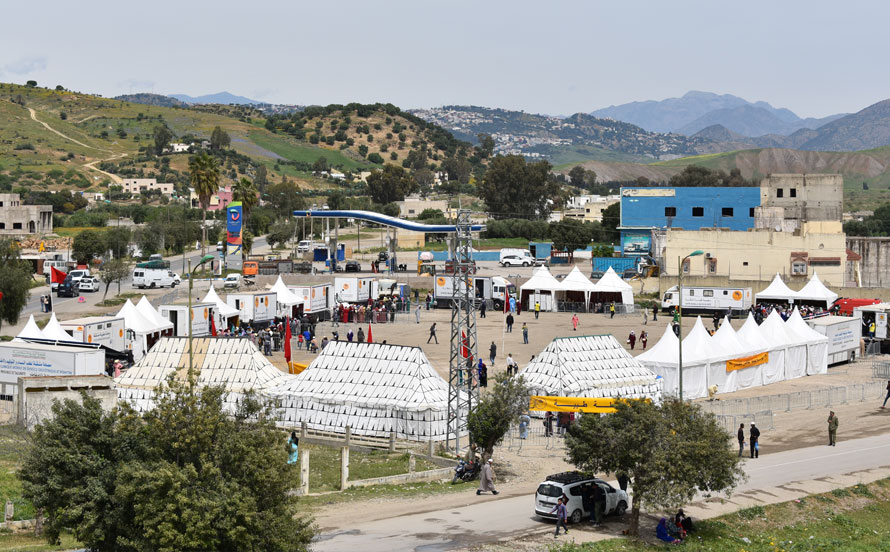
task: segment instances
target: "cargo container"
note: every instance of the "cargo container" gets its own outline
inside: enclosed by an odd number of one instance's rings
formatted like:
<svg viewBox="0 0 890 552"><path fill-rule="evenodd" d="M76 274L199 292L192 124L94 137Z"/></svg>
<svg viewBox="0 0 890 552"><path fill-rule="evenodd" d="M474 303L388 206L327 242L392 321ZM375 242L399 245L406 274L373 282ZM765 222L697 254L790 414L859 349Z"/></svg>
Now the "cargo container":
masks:
<svg viewBox="0 0 890 552"><path fill-rule="evenodd" d="M730 308L733 313L743 313L748 311L752 304L752 288L732 288L683 286L683 315L694 314L710 314L717 313L723 316ZM671 312L678 306L679 298L677 286L673 286L664 293L662 304L662 311Z"/></svg>
<svg viewBox="0 0 890 552"><path fill-rule="evenodd" d="M226 303L240 311L239 319L245 322L260 323L270 322L276 316L277 308L277 293L273 292L258 292L256 293L237 293L227 294L226 299Z"/></svg>
<svg viewBox="0 0 890 552"><path fill-rule="evenodd" d="M216 305L211 303L193 303L191 309L192 336L197 337L211 335L211 325L210 321L215 313ZM180 337L186 337L189 335L188 330L188 320L187 315L189 308L187 304L176 304L174 305L161 305L158 310L162 318L169 320L174 324L173 335Z"/></svg>
<svg viewBox="0 0 890 552"><path fill-rule="evenodd" d="M370 277L336 277L333 286L336 302L361 303L367 302L371 295L371 289L374 279Z"/></svg>
<svg viewBox="0 0 890 552"><path fill-rule="evenodd" d="M98 375L105 374L105 353L99 345L77 345L65 346L16 341L0 343L0 383L16 384L19 377L52 376ZM13 384L12 389L18 387Z"/></svg>
<svg viewBox="0 0 890 552"><path fill-rule="evenodd" d="M862 333L861 321L859 317L853 318L846 316L826 316L807 321L808 325L816 331L828 337L828 365L844 362L850 362L854 360L859 349Z"/></svg>
<svg viewBox="0 0 890 552"><path fill-rule="evenodd" d="M114 351L124 352L126 348L124 318L113 316L97 316L68 320L60 322L61 328L71 335L74 340L85 343L102 345Z"/></svg>

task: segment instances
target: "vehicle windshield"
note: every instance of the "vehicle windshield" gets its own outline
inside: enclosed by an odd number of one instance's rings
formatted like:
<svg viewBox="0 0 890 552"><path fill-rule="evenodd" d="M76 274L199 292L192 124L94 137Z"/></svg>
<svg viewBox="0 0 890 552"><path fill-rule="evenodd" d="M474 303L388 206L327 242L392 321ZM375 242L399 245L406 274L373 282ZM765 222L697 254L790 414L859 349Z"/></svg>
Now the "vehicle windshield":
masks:
<svg viewBox="0 0 890 552"><path fill-rule="evenodd" d="M509 295L513 295L516 293L516 289L515 285L511 284L508 284L507 287L507 294Z"/></svg>
<svg viewBox="0 0 890 552"><path fill-rule="evenodd" d="M544 496L553 497L559 497L563 495L563 491L562 487L550 484L543 483L537 488L537 493Z"/></svg>

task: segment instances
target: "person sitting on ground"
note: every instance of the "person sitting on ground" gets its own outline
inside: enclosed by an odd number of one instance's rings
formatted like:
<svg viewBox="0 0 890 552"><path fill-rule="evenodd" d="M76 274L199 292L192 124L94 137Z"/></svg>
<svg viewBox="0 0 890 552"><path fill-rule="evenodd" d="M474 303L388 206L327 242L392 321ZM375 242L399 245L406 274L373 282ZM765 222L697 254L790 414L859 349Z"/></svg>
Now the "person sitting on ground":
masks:
<svg viewBox="0 0 890 552"><path fill-rule="evenodd" d="M670 544L679 544L683 541L670 535L667 525L667 520L663 516L660 520L656 529L656 535L658 539Z"/></svg>
<svg viewBox="0 0 890 552"><path fill-rule="evenodd" d="M684 509L679 509L675 517L675 524L682 529L685 534L693 532L693 526L692 522L691 517L685 515Z"/></svg>

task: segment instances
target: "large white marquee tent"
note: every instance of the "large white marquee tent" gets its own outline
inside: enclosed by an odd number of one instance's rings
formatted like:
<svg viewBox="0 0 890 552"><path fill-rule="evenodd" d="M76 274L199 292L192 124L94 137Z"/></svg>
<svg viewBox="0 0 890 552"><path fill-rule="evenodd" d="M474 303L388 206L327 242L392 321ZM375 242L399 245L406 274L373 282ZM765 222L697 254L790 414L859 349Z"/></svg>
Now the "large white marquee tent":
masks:
<svg viewBox="0 0 890 552"><path fill-rule="evenodd" d="M286 427L297 427L304 421L310 430L344 434L347 425L353 434L387 438L394 431L397 438L420 441L447 439L447 415L448 383L437 374L420 347L335 341L329 343L305 370L267 392L279 404L278 423Z"/></svg>
<svg viewBox="0 0 890 552"><path fill-rule="evenodd" d="M546 267L538 267L533 273L532 277L520 286L520 302L524 309L533 311L535 302L540 302L542 311L555 311L557 308L556 293L564 288L561 284L550 272Z"/></svg>
<svg viewBox="0 0 890 552"><path fill-rule="evenodd" d="M773 302L794 303L798 304L805 303L812 303L827 309L831 306L839 295L827 288L815 272L807 283L800 291L791 290L783 281L778 272L767 288L755 294L755 301L769 303Z"/></svg>
<svg viewBox="0 0 890 552"><path fill-rule="evenodd" d="M656 375L637 360L611 335L564 337L556 338L532 361L519 372L529 386L533 395L593 398L646 398L656 400L660 397L661 387Z"/></svg>
<svg viewBox="0 0 890 552"><path fill-rule="evenodd" d="M634 303L632 286L626 282L610 267L596 283L591 282L576 266L562 281L557 280L545 266L537 268L530 279L520 286L521 303L525 309L532 310L536 301L540 302L542 311L557 311L559 300L577 302L581 299L588 306L593 302L615 302L625 305L629 313Z"/></svg>
<svg viewBox="0 0 890 552"><path fill-rule="evenodd" d="M707 396L708 387L718 384L720 394L810 375L827 373L827 338L809 328L796 310L786 323L775 310L759 327L751 314L737 333L726 319L713 337L708 333L699 316L690 332L683 340L683 384L684 398L692 399ZM669 326L663 336L651 349L635 358L642 364L664 378L663 390L665 394L676 395L679 390L678 366L679 348L678 340Z"/></svg>

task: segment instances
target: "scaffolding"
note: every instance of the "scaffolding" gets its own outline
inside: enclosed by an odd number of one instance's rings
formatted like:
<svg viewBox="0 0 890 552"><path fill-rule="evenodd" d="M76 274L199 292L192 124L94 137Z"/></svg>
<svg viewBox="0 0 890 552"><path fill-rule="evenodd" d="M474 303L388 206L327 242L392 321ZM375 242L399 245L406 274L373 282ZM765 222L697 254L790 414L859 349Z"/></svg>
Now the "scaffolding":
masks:
<svg viewBox="0 0 890 552"><path fill-rule="evenodd" d="M475 376L475 361L477 357L477 341L474 298L472 280L472 226L470 222L470 211L461 209L458 213L453 237L452 254L454 271L452 275L454 295L452 300L449 367L448 416L448 430L447 446L457 454L460 454L460 435L467 430L467 416L478 402L478 387Z"/></svg>

